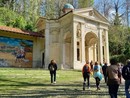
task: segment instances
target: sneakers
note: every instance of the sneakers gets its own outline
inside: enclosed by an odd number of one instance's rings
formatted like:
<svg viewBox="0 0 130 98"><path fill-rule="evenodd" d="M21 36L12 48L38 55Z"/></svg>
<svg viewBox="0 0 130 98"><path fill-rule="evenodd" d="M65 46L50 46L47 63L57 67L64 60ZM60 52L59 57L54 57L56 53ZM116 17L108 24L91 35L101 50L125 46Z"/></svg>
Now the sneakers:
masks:
<svg viewBox="0 0 130 98"><path fill-rule="evenodd" d="M90 89L90 87L87 88Z"/></svg>
<svg viewBox="0 0 130 98"><path fill-rule="evenodd" d="M87 87L88 91L90 88L91 87ZM85 87L83 87L83 92L85 89Z"/></svg>
<svg viewBox="0 0 130 98"><path fill-rule="evenodd" d="M51 85L56 84L56 81L50 83L53 84Z"/></svg>
<svg viewBox="0 0 130 98"><path fill-rule="evenodd" d="M85 91L85 87L83 87L83 91Z"/></svg>
<svg viewBox="0 0 130 98"><path fill-rule="evenodd" d="M100 86L99 88L98 86L97 91L100 90Z"/></svg>

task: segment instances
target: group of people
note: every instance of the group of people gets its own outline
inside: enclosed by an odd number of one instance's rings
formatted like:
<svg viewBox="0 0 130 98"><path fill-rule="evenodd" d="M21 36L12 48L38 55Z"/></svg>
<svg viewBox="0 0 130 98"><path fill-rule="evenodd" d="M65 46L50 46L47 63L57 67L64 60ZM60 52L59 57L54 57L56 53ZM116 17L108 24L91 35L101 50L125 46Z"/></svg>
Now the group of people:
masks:
<svg viewBox="0 0 130 98"><path fill-rule="evenodd" d="M89 90L90 88L90 77L92 74L95 79L96 85L97 90L100 90L100 82L102 79L104 75L105 84L106 83L108 87L109 94L111 97L112 98L117 98L117 94L120 83L121 85L122 78L120 77L123 77L125 81L125 90L126 98L130 98L130 60L127 60L127 62L126 66L123 66L122 68L121 64L117 63L115 59L111 59L110 63L111 63L108 67L107 63L104 63L104 65L102 65L97 62L96 61L94 65L92 62L90 63L87 61L85 65L83 66L82 70L83 80L84 78L83 86L83 90L85 90L86 84L86 79L87 81L87 86ZM51 79L51 83L56 83L56 75L57 65L55 61L56 60L51 60L50 65L49 63L48 68L50 72Z"/></svg>
<svg viewBox="0 0 130 98"><path fill-rule="evenodd" d="M95 78L97 90L100 90L100 81L102 80L103 76L102 75L102 71L101 66L97 63L99 62L95 62L95 64L92 63L92 62L89 64L88 60L84 66L83 65L82 72L84 81L83 84L83 90L85 90L86 84L86 79L87 81L87 86L89 90L90 88L90 77L92 73L94 77Z"/></svg>
<svg viewBox="0 0 130 98"><path fill-rule="evenodd" d="M98 62L95 62L95 64L92 64L92 61L89 65L89 62L85 62L87 63L83 66L82 71L83 76L84 80L83 85L83 90L85 90L86 84L86 79L87 81L87 85L89 89L90 87L90 76L92 73L94 78L95 78L97 90L100 90L100 82L102 79L104 75L105 84L106 83L108 87L108 91L111 98L117 98L117 94L119 86L120 85L122 81L122 77L124 78L125 82L125 90L126 98L130 98L130 60L127 60L127 62L126 66L122 66L119 62L118 64L115 59L111 59L110 63L112 63L108 66L106 62L102 67L100 63L99 65Z"/></svg>

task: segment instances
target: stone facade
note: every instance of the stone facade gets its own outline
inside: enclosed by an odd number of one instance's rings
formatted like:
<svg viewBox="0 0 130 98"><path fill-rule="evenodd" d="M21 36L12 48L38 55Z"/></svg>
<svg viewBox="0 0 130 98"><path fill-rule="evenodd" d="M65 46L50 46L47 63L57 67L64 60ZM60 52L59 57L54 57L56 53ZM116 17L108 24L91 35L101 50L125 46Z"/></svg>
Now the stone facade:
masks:
<svg viewBox="0 0 130 98"><path fill-rule="evenodd" d="M109 52L108 33L108 28L109 24L108 20L104 17L97 11L93 8L82 8L84 9L79 9L71 11L67 13L58 19L51 20L45 19L47 18L40 17L37 22L37 26L38 32L42 33L45 37L45 39L43 45L46 45L43 47L45 47L43 51L45 55L44 57L45 67L46 69L51 59L55 59L58 65L58 68L62 68L60 69L66 68L81 69L83 65L84 65L86 61L97 61L101 63L105 62L109 63Z"/></svg>

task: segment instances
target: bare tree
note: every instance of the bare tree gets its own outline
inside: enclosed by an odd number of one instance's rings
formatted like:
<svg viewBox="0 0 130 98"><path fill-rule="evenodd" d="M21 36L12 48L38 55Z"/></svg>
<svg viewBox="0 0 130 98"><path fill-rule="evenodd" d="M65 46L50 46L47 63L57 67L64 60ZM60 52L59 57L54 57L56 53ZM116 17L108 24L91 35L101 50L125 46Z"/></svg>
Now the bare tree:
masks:
<svg viewBox="0 0 130 98"><path fill-rule="evenodd" d="M129 24L129 20L130 8L130 0L126 0L125 9L126 7L126 19L127 25L129 28L130 22Z"/></svg>
<svg viewBox="0 0 130 98"><path fill-rule="evenodd" d="M123 10L122 12L119 10L123 9L125 3L121 0L114 0L113 3L114 1L113 7L115 11L114 19L113 23L115 24L113 25L121 25L122 23L121 19L122 19L125 13Z"/></svg>
<svg viewBox="0 0 130 98"><path fill-rule="evenodd" d="M106 18L108 18L111 10L112 8L111 0L102 0L98 1L95 5L95 9L99 10Z"/></svg>

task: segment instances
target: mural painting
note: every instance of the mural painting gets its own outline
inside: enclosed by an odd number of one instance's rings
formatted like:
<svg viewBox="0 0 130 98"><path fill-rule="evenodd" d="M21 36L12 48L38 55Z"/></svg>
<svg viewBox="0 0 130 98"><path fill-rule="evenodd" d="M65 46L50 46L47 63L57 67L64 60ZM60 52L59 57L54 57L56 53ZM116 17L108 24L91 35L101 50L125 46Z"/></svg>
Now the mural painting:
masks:
<svg viewBox="0 0 130 98"><path fill-rule="evenodd" d="M32 67L32 57L33 53L32 55L33 49L33 42L28 40L19 39L15 38L12 38L0 36L0 66L3 67L13 67L11 66L18 67Z"/></svg>

